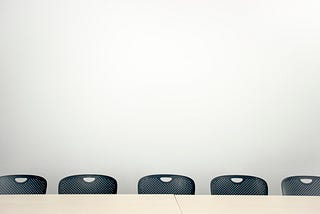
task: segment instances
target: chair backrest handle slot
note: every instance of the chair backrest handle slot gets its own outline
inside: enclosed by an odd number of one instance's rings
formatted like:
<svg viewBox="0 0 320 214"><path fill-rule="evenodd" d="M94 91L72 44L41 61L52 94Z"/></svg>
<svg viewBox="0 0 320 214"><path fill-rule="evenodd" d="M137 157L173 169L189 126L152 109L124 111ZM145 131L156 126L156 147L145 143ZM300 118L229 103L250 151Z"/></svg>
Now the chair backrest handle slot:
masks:
<svg viewBox="0 0 320 214"><path fill-rule="evenodd" d="M91 183L95 181L96 179L93 177L87 177L83 178L84 181L88 183Z"/></svg>
<svg viewBox="0 0 320 214"><path fill-rule="evenodd" d="M20 183L25 183L28 179L24 177L17 177L16 179L15 177L15 182Z"/></svg>
<svg viewBox="0 0 320 214"><path fill-rule="evenodd" d="M159 179L163 182L167 183L172 181L172 178L170 177L162 177Z"/></svg>

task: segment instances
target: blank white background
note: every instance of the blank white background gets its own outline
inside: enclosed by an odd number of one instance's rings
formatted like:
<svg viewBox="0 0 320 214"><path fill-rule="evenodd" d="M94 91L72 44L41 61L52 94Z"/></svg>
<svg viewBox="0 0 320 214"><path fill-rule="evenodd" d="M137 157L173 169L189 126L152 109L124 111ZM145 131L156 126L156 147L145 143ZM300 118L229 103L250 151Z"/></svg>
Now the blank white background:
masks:
<svg viewBox="0 0 320 214"><path fill-rule="evenodd" d="M213 177L223 174L251 174L265 178L269 184L270 194L280 194L280 181L286 176L297 174L319 175L320 123L320 3L316 0L158 0L0 0L0 174L30 173L42 175L48 179L48 193L57 193L57 182L64 176L81 173L99 173L114 176L119 182L119 193L137 193L137 180L146 174L161 173L172 173L188 175L196 181L196 194L209 194L209 182Z"/></svg>

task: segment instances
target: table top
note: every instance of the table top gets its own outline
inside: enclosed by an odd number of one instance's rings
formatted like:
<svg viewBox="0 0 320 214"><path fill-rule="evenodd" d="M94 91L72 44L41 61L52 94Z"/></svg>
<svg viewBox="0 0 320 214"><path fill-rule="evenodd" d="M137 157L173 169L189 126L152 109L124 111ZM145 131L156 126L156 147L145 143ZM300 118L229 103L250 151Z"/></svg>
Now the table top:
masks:
<svg viewBox="0 0 320 214"><path fill-rule="evenodd" d="M228 196L206 195L189 196L185 195L177 195L175 196L183 214L210 214L214 213L219 214L221 213L226 214L258 214L305 214L320 214L320 197L310 196Z"/></svg>
<svg viewBox="0 0 320 214"><path fill-rule="evenodd" d="M121 214L125 213L136 214L181 214L174 195L98 195L59 195L0 195L0 213L7 214L103 214L109 213L116 214Z"/></svg>
<svg viewBox="0 0 320 214"><path fill-rule="evenodd" d="M60 195L56 194L54 195L0 195L0 213L11 214L92 214L107 214L105 213L120 214L128 213L131 214L187 214L210 214L214 213L219 214L279 214L318 214L320 209L320 197L304 196L228 196L206 195L140 195L136 194L132 195Z"/></svg>

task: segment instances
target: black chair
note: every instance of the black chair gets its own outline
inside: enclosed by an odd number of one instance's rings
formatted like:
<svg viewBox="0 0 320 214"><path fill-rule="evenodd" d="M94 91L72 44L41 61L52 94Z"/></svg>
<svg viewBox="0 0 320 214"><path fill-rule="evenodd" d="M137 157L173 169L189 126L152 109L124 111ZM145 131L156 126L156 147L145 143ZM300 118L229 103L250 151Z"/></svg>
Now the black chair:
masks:
<svg viewBox="0 0 320 214"><path fill-rule="evenodd" d="M16 175L11 175L1 176L0 179L0 194L46 194L47 184L47 182L45 178L39 176L33 175L29 175L20 174Z"/></svg>
<svg viewBox="0 0 320 214"><path fill-rule="evenodd" d="M59 181L58 192L60 194L116 194L117 192L117 180L112 177L104 175L92 174L83 174L79 175L74 175L66 177Z"/></svg>
<svg viewBox="0 0 320 214"><path fill-rule="evenodd" d="M266 181L260 178L252 176L242 175L223 175L225 176L220 176L213 179L212 179L210 187L211 187L211 194L214 195L268 195L268 187Z"/></svg>
<svg viewBox="0 0 320 214"><path fill-rule="evenodd" d="M281 183L282 193L284 195L294 195L315 196L320 196L320 177L316 176L293 176L285 178L284 178Z"/></svg>
<svg viewBox="0 0 320 214"><path fill-rule="evenodd" d="M138 193L141 194L177 194L194 195L195 193L195 185L194 181L190 178L185 176L180 175L166 174L156 174L154 175L149 175L141 178L138 183Z"/></svg>

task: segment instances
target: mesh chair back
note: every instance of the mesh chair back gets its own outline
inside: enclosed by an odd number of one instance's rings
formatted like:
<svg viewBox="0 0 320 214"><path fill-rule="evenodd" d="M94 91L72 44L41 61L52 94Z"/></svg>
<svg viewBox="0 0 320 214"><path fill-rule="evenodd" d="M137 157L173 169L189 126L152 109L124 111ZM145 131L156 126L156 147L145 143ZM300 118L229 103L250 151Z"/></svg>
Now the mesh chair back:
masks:
<svg viewBox="0 0 320 214"><path fill-rule="evenodd" d="M90 174L83 174L81 175L74 175L66 177L59 181L58 192L60 194L116 194L117 192L117 181L113 178L109 176L104 175Z"/></svg>
<svg viewBox="0 0 320 214"><path fill-rule="evenodd" d="M214 195L268 195L268 187L266 181L260 178L252 176L238 175L223 175L225 176L221 176L214 178L211 182L211 194Z"/></svg>
<svg viewBox="0 0 320 214"><path fill-rule="evenodd" d="M154 175L149 175L144 177L139 180L138 185L138 193L141 194L183 194L194 195L195 191L195 185L194 181L190 178L185 176L180 175L164 174L158 174Z"/></svg>
<svg viewBox="0 0 320 214"><path fill-rule="evenodd" d="M286 178L282 180L281 184L282 192L283 195L295 195L316 196L320 196L320 177L316 176L292 176Z"/></svg>
<svg viewBox="0 0 320 214"><path fill-rule="evenodd" d="M33 175L7 175L5 176L1 176L0 179L0 194L45 194L46 192L47 186L47 182L45 178L39 176Z"/></svg>

